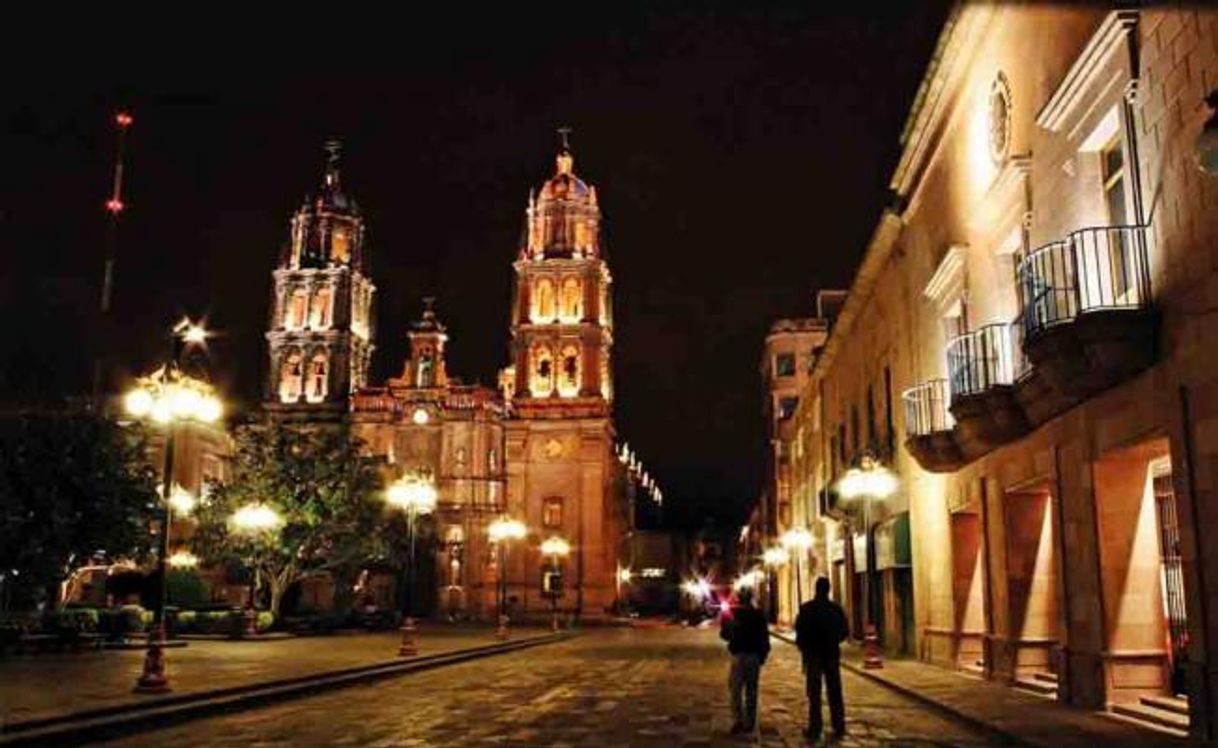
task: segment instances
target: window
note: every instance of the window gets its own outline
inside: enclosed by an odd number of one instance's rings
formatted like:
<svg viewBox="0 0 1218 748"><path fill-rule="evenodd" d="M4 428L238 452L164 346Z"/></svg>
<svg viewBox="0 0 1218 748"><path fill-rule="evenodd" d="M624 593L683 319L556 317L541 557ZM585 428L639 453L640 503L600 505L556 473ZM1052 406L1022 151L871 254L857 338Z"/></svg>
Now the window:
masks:
<svg viewBox="0 0 1218 748"><path fill-rule="evenodd" d="M1108 226L1125 226L1129 224L1126 196L1126 187L1124 155L1119 137L1114 139L1100 152L1103 184L1104 200L1108 215ZM1131 285L1128 241L1124 232L1113 231L1107 234L1109 238L1107 249L1109 256L1107 260L1111 270L1114 301L1120 301ZM1101 263L1106 258L1100 258Z"/></svg>
<svg viewBox="0 0 1218 748"><path fill-rule="evenodd" d="M420 350L417 371L417 380L416 385L421 388L426 388L433 387L435 382L434 363L434 357L431 347L425 347Z"/></svg>
<svg viewBox="0 0 1218 748"><path fill-rule="evenodd" d="M574 345L567 345L562 349L560 379L558 388L560 393L563 397L573 397L579 394L580 386L580 353L578 347Z"/></svg>
<svg viewBox="0 0 1218 748"><path fill-rule="evenodd" d="M775 366L776 376L781 377L788 377L794 375L796 365L794 353L780 353L775 358Z"/></svg>
<svg viewBox="0 0 1218 748"><path fill-rule="evenodd" d="M312 300L309 323L309 326L314 329L324 329L329 327L330 323L331 290L327 288L322 288L314 296Z"/></svg>
<svg viewBox="0 0 1218 748"><path fill-rule="evenodd" d="M333 262L345 264L350 260L350 240L347 231L342 228L335 228L331 236L331 258Z"/></svg>
<svg viewBox="0 0 1218 748"><path fill-rule="evenodd" d="M779 416L780 420L786 420L792 417L798 405L799 397L782 397L779 403Z"/></svg>
<svg viewBox="0 0 1218 748"><path fill-rule="evenodd" d="M488 468L491 473L494 473L498 471L498 454L496 448L491 448L488 451L487 463L488 461Z"/></svg>
<svg viewBox="0 0 1218 748"><path fill-rule="evenodd" d="M286 329L300 329L304 327L306 317L307 305L307 293L303 290L297 290L291 293L284 325Z"/></svg>
<svg viewBox="0 0 1218 748"><path fill-rule="evenodd" d="M286 403L297 402L303 390L303 363L302 358L297 352L289 355L281 370L280 393L280 400Z"/></svg>
<svg viewBox="0 0 1218 748"><path fill-rule="evenodd" d="M530 384L530 389L535 397L548 397L554 388L554 366L553 355L549 347L543 345L535 348L533 354L532 374Z"/></svg>
<svg viewBox="0 0 1218 748"><path fill-rule="evenodd" d="M307 399L311 402L319 402L325 399L327 392L327 359L324 353L319 352L312 357L309 369L309 381Z"/></svg>
<svg viewBox="0 0 1218 748"><path fill-rule="evenodd" d="M561 296L561 318L563 322L572 323L580 321L583 315L583 291L581 282L575 278L568 278L563 282Z"/></svg>
<svg viewBox="0 0 1218 748"><path fill-rule="evenodd" d="M560 498L549 498L544 501L543 506L542 525L547 528L557 528L562 526L562 520L563 500Z"/></svg>
<svg viewBox="0 0 1218 748"><path fill-rule="evenodd" d="M534 308L532 318L533 323L544 323L553 321L556 313L556 302L554 284L548 279L542 279L536 282L535 291Z"/></svg>

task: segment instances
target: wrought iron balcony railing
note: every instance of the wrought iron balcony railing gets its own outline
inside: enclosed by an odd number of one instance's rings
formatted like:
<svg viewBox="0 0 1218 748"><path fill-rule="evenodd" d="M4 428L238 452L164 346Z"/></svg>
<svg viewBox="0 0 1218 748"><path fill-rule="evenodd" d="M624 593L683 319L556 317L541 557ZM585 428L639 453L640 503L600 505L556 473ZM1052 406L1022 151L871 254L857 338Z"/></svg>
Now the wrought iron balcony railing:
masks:
<svg viewBox="0 0 1218 748"><path fill-rule="evenodd" d="M1010 385L1014 380L1014 366L1009 323L987 325L952 339L948 344L947 353L951 398L979 393L998 385Z"/></svg>
<svg viewBox="0 0 1218 748"><path fill-rule="evenodd" d="M1020 260L1017 271L1026 337L1031 337L1053 326L1072 321L1082 314L1099 310L1146 308L1150 302L1150 287L1145 226L1112 226L1083 229L1072 233L1064 240L1045 245L1029 253Z"/></svg>
<svg viewBox="0 0 1218 748"><path fill-rule="evenodd" d="M948 409L949 399L949 389L947 380L935 379L909 389L901 394L905 410L905 429L907 438L928 435L932 433L952 430L954 421Z"/></svg>

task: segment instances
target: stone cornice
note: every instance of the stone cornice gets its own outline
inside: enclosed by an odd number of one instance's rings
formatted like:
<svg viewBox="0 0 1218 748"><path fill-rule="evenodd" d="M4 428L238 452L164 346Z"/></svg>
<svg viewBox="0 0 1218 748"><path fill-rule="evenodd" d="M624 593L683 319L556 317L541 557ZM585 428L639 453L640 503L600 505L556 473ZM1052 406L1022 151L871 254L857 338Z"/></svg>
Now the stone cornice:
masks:
<svg viewBox="0 0 1218 748"><path fill-rule="evenodd" d="M1107 16L1073 64L1058 87L1036 117L1036 125L1051 131L1057 131L1063 128L1077 106L1090 99L1088 92L1104 69L1105 64L1114 53L1123 47L1131 51L1129 76L1136 77L1137 71L1133 67L1132 49L1139 13L1133 10L1114 11Z"/></svg>

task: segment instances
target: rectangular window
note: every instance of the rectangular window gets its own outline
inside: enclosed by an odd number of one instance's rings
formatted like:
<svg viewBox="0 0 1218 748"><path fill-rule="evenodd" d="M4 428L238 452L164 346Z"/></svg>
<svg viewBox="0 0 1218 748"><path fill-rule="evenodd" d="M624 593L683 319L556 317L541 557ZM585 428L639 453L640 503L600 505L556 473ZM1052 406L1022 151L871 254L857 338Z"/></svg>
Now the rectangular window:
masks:
<svg viewBox="0 0 1218 748"><path fill-rule="evenodd" d="M551 498L544 501L543 508L542 524L545 528L556 528L562 526L562 499L558 498Z"/></svg>
<svg viewBox="0 0 1218 748"><path fill-rule="evenodd" d="M781 377L788 377L794 375L796 366L795 355L792 353L779 353L775 359L775 364L776 376Z"/></svg>
<svg viewBox="0 0 1218 748"><path fill-rule="evenodd" d="M1125 226L1129 224L1127 206L1124 156L1120 137L1112 140L1101 152L1101 159L1104 199L1108 215L1108 226ZM1111 268L1113 301L1120 302L1132 284L1130 276L1129 248L1126 233L1118 231L1112 231L1107 234L1108 238L1106 249L1108 254L1107 263Z"/></svg>
<svg viewBox="0 0 1218 748"><path fill-rule="evenodd" d="M779 416L781 420L786 420L792 417L798 405L799 397L784 397L780 399Z"/></svg>

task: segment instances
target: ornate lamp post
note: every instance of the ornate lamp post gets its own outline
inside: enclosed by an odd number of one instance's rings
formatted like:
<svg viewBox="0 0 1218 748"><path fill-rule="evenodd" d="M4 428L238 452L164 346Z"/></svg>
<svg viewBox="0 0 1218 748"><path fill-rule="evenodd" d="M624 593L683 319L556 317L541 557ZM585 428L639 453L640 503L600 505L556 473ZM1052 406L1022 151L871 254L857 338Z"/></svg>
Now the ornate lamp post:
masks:
<svg viewBox="0 0 1218 748"><path fill-rule="evenodd" d="M803 604L802 587L802 569L801 558L806 558L807 554L813 543L813 539L810 533L805 528L792 528L782 535L780 542L794 560L793 569L795 578L796 600L795 608L797 609Z"/></svg>
<svg viewBox="0 0 1218 748"><path fill-rule="evenodd" d="M260 538L267 538L278 530L285 521L273 508L261 503L252 503L241 507L233 515L230 521L235 531L246 536L255 541ZM245 617L245 632L247 636L254 636L257 632L256 588L258 572L252 555L249 564L251 574L248 599L248 611Z"/></svg>
<svg viewBox="0 0 1218 748"><path fill-rule="evenodd" d="M861 498L863 502L863 525L866 548L866 566L863 579L864 615L865 667L874 669L882 667L877 635L872 614L872 605L870 583L874 553L870 520L871 500L886 500L899 488L896 476L871 455L865 454L861 459L859 468L851 468L838 482L838 493L844 499L850 500Z"/></svg>
<svg viewBox="0 0 1218 748"><path fill-rule="evenodd" d="M547 539L541 545L541 552L550 561L550 567L547 578L546 593L551 602L552 622L552 631L557 633L559 629L557 602L562 593L561 584L561 560L570 553L570 545L565 539L556 536Z"/></svg>
<svg viewBox="0 0 1218 748"><path fill-rule="evenodd" d="M206 330L186 318L172 329L170 357L162 367L152 375L138 379L134 387L125 395L125 408L130 415L165 428L165 438L161 482L163 513L158 541L157 571L160 584L143 670L133 690L138 693L163 693L171 690L165 671L164 647L166 638L165 614L170 524L174 503L173 477L174 467L176 427L179 422L192 421L208 423L218 421L223 411L222 403L208 383L186 376L180 369L181 356L186 345L203 345L207 336Z"/></svg>
<svg viewBox="0 0 1218 748"><path fill-rule="evenodd" d="M508 637L508 618L506 614L507 583L506 579L507 571L507 547L510 541L523 539L528 532L523 522L504 516L491 523L488 528L488 536L491 541L496 544L498 551L499 569L498 622L496 633L497 638L505 641Z"/></svg>
<svg viewBox="0 0 1218 748"><path fill-rule="evenodd" d="M763 562L769 571L767 575L767 597L770 608L774 613L774 623L778 623L777 569L785 565L789 559L789 553L782 546L773 546L763 551Z"/></svg>
<svg viewBox="0 0 1218 748"><path fill-rule="evenodd" d="M386 497L389 503L406 511L407 515L408 553L405 588L402 598L402 637L399 649L399 656L407 657L417 655L416 628L413 616L413 590L416 561L415 556L415 524L417 516L429 514L435 509L438 497L434 482L428 474L414 473L399 478L388 488Z"/></svg>

